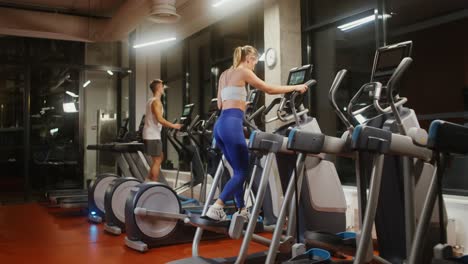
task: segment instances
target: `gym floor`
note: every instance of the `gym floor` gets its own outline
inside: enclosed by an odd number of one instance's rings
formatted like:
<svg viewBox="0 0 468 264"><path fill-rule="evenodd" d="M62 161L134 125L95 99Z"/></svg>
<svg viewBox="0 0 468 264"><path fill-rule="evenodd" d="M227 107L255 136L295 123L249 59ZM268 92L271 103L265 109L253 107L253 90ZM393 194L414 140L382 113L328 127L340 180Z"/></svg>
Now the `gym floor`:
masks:
<svg viewBox="0 0 468 264"><path fill-rule="evenodd" d="M124 244L124 234L117 236L105 235L102 225L90 224L85 216L80 216L78 211L66 211L48 208L37 203L9 205L0 205L0 255L1 263L44 263L51 264L58 263L62 264L85 263L98 263L102 264L111 263L166 263L173 260L191 257L191 244L183 244L152 249L146 253L140 253L127 248ZM241 240L224 239L213 241L203 241L200 248L202 257L223 257L237 255ZM258 252L267 248L259 244L252 243L248 252Z"/></svg>

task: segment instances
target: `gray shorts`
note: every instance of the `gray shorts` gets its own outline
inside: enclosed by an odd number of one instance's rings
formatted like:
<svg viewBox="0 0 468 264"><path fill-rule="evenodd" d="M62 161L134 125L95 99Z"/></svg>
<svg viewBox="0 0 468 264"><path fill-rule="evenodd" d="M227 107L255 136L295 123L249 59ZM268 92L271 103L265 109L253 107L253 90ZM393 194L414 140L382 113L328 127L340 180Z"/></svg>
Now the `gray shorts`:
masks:
<svg viewBox="0 0 468 264"><path fill-rule="evenodd" d="M152 157L156 157L161 156L162 152L162 144L161 140L157 140L144 140L144 150L146 154L152 156Z"/></svg>

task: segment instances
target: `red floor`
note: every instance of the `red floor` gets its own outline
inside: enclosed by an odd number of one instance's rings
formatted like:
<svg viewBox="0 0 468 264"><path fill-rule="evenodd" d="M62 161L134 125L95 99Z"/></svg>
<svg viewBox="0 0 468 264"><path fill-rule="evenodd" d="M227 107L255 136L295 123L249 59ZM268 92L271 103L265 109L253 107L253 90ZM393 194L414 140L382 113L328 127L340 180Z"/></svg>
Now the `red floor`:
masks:
<svg viewBox="0 0 468 264"><path fill-rule="evenodd" d="M30 204L0 206L0 263L45 263L50 264L97 263L101 264L112 263L145 263L162 263L191 256L191 244L176 245L153 249L146 253L140 253L127 248L123 243L124 235L117 237L105 234L101 225L90 224L83 216L65 216L35 203ZM201 256L212 257L223 257L236 255L242 240L232 240L226 239L215 241L202 241L201 248ZM252 242L249 252L254 252L267 249L263 246Z"/></svg>

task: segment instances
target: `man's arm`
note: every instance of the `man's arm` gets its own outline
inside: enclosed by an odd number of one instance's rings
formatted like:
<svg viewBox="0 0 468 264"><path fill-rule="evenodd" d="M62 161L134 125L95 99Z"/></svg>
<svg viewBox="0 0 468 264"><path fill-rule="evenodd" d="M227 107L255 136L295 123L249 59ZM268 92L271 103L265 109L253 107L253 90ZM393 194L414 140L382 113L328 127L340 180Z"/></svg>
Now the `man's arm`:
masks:
<svg viewBox="0 0 468 264"><path fill-rule="evenodd" d="M160 100L158 99L157 99L153 101L152 106L152 111L157 120L162 126L172 128L177 129L181 128L179 126L168 121L163 117L162 110L162 104Z"/></svg>

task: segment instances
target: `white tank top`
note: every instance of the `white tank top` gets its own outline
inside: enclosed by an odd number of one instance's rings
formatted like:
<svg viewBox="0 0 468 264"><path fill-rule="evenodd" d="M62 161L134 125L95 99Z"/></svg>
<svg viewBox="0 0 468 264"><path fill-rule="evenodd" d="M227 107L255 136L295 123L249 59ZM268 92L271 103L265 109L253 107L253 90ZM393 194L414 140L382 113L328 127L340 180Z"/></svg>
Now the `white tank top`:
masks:
<svg viewBox="0 0 468 264"><path fill-rule="evenodd" d="M152 107L153 103L156 98L152 97L154 98L149 99L146 105L145 120L145 122L143 130L143 139L148 140L156 140L161 139L161 132L162 126L157 120L154 114L153 115Z"/></svg>

